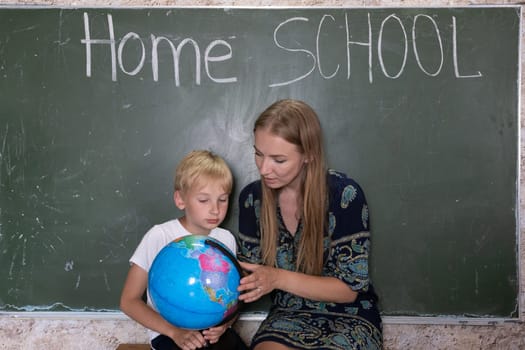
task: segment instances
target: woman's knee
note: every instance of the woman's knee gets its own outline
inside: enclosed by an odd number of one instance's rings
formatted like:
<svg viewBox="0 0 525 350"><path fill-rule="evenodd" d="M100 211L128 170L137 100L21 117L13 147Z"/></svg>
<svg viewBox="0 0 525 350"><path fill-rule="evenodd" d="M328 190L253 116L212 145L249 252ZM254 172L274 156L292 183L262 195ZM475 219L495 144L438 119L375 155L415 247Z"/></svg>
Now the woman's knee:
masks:
<svg viewBox="0 0 525 350"><path fill-rule="evenodd" d="M265 342L258 343L254 348L254 350L292 350L292 348L291 348L279 343L269 341L265 341Z"/></svg>

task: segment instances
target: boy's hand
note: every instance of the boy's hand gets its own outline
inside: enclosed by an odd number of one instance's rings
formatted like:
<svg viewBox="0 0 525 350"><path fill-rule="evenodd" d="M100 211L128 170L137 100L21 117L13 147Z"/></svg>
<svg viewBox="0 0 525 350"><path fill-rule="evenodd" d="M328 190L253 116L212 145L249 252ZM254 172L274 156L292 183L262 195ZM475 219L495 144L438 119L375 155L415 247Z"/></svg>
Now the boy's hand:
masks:
<svg viewBox="0 0 525 350"><path fill-rule="evenodd" d="M202 333L204 337L210 344L214 344L218 342L220 337L222 336L229 326L228 323L225 324L213 327L210 328L202 331Z"/></svg>
<svg viewBox="0 0 525 350"><path fill-rule="evenodd" d="M220 325L213 327L210 328L206 330L202 331L202 333L207 341L211 344L214 344L218 342L220 337L224 334L229 327L231 327L236 320L238 316L238 315L228 321Z"/></svg>
<svg viewBox="0 0 525 350"><path fill-rule="evenodd" d="M192 330L177 329L176 335L172 338L179 348L183 350L193 350L201 348L206 346L206 340L202 334L198 331Z"/></svg>

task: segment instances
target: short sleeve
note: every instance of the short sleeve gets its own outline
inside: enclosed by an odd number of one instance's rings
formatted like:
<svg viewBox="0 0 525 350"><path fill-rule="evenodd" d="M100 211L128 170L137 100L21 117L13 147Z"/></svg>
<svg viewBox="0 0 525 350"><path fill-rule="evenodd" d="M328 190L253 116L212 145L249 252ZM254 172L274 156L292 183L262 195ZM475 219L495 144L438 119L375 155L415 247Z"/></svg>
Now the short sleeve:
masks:
<svg viewBox="0 0 525 350"><path fill-rule="evenodd" d="M239 240L239 247L238 256L239 260L252 263L261 264L259 223L260 203L260 182L257 181L246 186L241 192L239 196L239 232L238 236Z"/></svg>
<svg viewBox="0 0 525 350"><path fill-rule="evenodd" d="M162 238L162 232L159 227L160 226L155 225L144 235L141 241L137 247L134 253L130 259L130 263L137 265L147 272L148 272L150 268L157 253L165 246L166 242L159 239L160 235Z"/></svg>
<svg viewBox="0 0 525 350"><path fill-rule="evenodd" d="M329 232L331 239L330 250L325 273L341 280L348 284L354 291L367 291L369 284L368 264L370 243L369 220L368 207L365 196L360 186L353 180L339 173L330 173L330 199L329 222Z"/></svg>

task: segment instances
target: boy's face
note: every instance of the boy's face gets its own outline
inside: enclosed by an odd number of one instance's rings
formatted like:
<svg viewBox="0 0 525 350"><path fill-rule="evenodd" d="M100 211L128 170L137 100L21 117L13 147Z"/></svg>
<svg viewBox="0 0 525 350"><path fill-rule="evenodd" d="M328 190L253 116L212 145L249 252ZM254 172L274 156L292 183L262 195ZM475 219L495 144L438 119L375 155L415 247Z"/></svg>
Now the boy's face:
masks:
<svg viewBox="0 0 525 350"><path fill-rule="evenodd" d="M221 182L213 179L205 178L198 178L191 188L185 192L175 191L174 198L177 207L185 212L184 216L181 220L182 225L193 234L208 235L210 231L220 225L224 219L228 210L229 194L224 190Z"/></svg>

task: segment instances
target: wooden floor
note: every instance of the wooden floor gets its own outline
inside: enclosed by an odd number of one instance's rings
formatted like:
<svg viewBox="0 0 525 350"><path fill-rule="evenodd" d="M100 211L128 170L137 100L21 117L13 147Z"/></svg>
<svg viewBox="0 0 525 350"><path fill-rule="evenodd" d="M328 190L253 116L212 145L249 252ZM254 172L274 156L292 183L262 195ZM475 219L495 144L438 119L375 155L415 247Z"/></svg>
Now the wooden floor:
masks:
<svg viewBox="0 0 525 350"><path fill-rule="evenodd" d="M149 350L151 349L149 345L150 344L120 344L117 348L116 350Z"/></svg>

